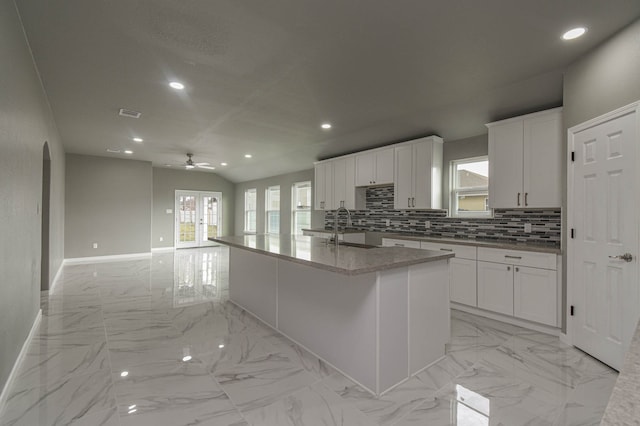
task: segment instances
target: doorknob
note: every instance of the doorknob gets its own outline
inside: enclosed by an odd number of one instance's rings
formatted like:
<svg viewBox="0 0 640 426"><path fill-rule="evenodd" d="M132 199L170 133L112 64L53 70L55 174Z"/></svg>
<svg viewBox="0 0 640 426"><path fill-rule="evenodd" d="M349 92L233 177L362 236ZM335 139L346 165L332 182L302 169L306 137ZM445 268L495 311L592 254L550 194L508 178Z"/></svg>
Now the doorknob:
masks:
<svg viewBox="0 0 640 426"><path fill-rule="evenodd" d="M612 256L607 256L611 259L616 259L623 260L627 262L631 262L633 259L633 255L629 253L626 253L622 255Z"/></svg>

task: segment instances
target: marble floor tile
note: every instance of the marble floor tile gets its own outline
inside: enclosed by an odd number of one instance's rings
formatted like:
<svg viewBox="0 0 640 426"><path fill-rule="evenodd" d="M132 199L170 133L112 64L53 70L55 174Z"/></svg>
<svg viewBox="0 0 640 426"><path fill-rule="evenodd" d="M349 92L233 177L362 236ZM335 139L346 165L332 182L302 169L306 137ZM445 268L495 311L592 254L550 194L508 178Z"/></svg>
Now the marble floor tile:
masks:
<svg viewBox="0 0 640 426"><path fill-rule="evenodd" d="M346 426L372 426L377 423L368 418L350 402L342 398L321 383L316 384L306 387L263 407L243 412L245 417L251 425L270 426L303 426L322 425L331 426L335 425Z"/></svg>
<svg viewBox="0 0 640 426"><path fill-rule="evenodd" d="M110 372L107 368L96 372L80 376L75 376L46 385L19 391L10 395L5 409L0 420L0 424L7 425L43 426L66 425L83 422L96 413L115 407L116 406Z"/></svg>
<svg viewBox="0 0 640 426"><path fill-rule="evenodd" d="M605 365L551 336L456 310L451 313L451 338L445 357L379 399L228 300L228 248L212 247L154 254L151 258L64 266L54 290L42 294L43 319L12 384L6 409L0 415L1 425L161 426L190 425L451 425L464 426L487 425L598 425L617 375Z"/></svg>
<svg viewBox="0 0 640 426"><path fill-rule="evenodd" d="M362 412L366 414L369 420L379 425L392 425L405 415L435 395L435 390L417 378L413 377L380 397L376 397L360 386L339 373L335 373L322 380L322 384L326 386L346 401L350 402Z"/></svg>

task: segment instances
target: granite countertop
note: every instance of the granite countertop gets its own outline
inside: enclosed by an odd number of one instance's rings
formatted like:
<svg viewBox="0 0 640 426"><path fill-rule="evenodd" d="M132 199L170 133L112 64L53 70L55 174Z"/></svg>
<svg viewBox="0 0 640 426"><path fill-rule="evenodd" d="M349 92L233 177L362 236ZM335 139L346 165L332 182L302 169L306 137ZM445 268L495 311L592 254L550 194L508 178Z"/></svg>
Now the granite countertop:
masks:
<svg viewBox="0 0 640 426"><path fill-rule="evenodd" d="M622 369L617 379L600 426L627 425L640 425L640 323L637 327L629 349L625 357Z"/></svg>
<svg viewBox="0 0 640 426"><path fill-rule="evenodd" d="M336 247L332 244L327 244L326 239L315 237L283 235L247 235L212 238L209 239L228 246L247 250L317 268L348 275L355 275L380 271L451 258L455 254L436 251L397 247L377 247L368 249L356 247L342 246Z"/></svg>
<svg viewBox="0 0 640 426"><path fill-rule="evenodd" d="M449 244L455 244L490 248L538 252L543 253L562 254L561 248L550 244L544 244L529 242L515 242L475 239L445 238L417 235L413 235L389 233L385 233L382 237L387 238L440 243Z"/></svg>
<svg viewBox="0 0 640 426"><path fill-rule="evenodd" d="M302 229L302 231L316 232L323 233L328 233L333 234L335 230L330 230L322 228L312 228L308 229ZM339 234L347 234L364 233L367 232L363 230L347 229L343 229L338 231Z"/></svg>

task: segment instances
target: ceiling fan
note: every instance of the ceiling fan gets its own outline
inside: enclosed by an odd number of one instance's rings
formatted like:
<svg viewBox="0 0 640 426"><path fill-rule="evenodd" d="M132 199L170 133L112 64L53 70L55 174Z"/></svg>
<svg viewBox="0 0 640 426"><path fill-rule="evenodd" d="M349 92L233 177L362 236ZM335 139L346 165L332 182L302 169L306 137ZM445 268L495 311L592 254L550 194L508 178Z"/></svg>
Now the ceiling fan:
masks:
<svg viewBox="0 0 640 426"><path fill-rule="evenodd" d="M185 163L185 168L188 169L200 168L204 169L213 170L216 168L209 165L211 164L207 162L201 162L197 163L193 162L192 158L193 154L191 153L187 153L188 160Z"/></svg>

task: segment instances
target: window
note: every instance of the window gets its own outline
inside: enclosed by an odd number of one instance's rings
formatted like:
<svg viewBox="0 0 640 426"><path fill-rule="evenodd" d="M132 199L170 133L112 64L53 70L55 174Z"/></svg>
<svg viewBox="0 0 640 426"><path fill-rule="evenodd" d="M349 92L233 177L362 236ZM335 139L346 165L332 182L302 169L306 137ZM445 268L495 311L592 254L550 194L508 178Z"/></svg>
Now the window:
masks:
<svg viewBox="0 0 640 426"><path fill-rule="evenodd" d="M302 229L306 229L310 228L311 222L311 181L306 181L304 182L297 182L293 184L292 191L292 234L301 235L302 233Z"/></svg>
<svg viewBox="0 0 640 426"><path fill-rule="evenodd" d="M245 224L244 231L248 233L256 233L256 188L245 190L244 217Z"/></svg>
<svg viewBox="0 0 640 426"><path fill-rule="evenodd" d="M266 232L270 234L280 234L280 186L273 186L268 188L267 188L265 197L266 203L265 212L266 210Z"/></svg>
<svg viewBox="0 0 640 426"><path fill-rule="evenodd" d="M451 216L490 216L490 211L488 205L488 156L451 161L451 182L450 186L451 190L450 207Z"/></svg>

